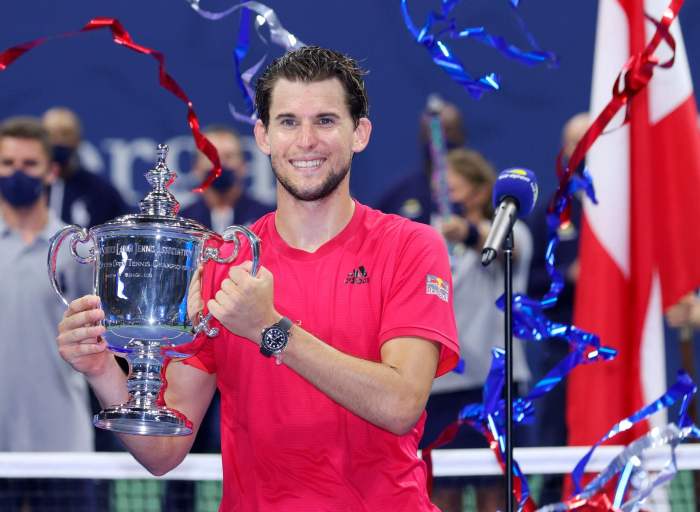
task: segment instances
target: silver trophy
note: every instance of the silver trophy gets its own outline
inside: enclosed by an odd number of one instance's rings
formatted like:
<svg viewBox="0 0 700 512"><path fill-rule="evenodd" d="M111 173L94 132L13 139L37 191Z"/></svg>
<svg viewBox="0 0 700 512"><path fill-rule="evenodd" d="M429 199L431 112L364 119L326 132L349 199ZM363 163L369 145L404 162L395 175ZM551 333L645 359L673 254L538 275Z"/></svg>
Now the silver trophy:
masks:
<svg viewBox="0 0 700 512"><path fill-rule="evenodd" d="M81 263L94 265L94 293L100 297L105 316L103 324L106 328L105 339L111 351L127 359L130 370L127 383L130 396L127 402L104 409L95 415L93 422L98 427L123 433L162 436L187 435L192 432L192 424L182 413L166 406L163 396L166 388L165 368L172 359L183 359L195 354L207 338L218 334L218 329L208 327L212 315L198 316L194 322L188 316L188 294L193 274L199 266L210 260L220 264L229 264L237 257L240 247L239 235L248 238L252 254L252 275L256 274L259 267L260 241L253 232L243 226L230 226L220 235L191 220L176 216L180 205L168 189L177 175L166 166L167 145L159 145L157 165L145 174L152 189L140 203L140 213L123 216L88 230L75 225L65 227L52 237L47 261L49 277L54 289L64 303L68 304L59 287L56 275L56 262L61 244L70 236L70 249L74 258ZM81 255L78 247L86 244Z"/></svg>

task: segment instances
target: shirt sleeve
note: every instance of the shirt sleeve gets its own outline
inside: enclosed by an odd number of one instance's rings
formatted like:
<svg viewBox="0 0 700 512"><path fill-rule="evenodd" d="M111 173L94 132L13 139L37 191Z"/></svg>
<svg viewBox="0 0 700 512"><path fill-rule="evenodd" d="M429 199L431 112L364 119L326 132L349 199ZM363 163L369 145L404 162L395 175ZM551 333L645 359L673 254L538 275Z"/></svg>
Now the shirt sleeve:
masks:
<svg viewBox="0 0 700 512"><path fill-rule="evenodd" d="M455 367L459 359L459 352L453 306L452 279L446 245L438 233L431 227L410 222L410 230L402 239L397 255L388 291L384 301L380 331L380 345L392 339L400 337L418 337L435 342L441 345L440 356L436 376L442 375Z"/></svg>
<svg viewBox="0 0 700 512"><path fill-rule="evenodd" d="M181 361L185 364L196 368L207 373L213 374L216 373L216 366L213 345L210 340L206 340L203 345L203 348L193 356L192 356Z"/></svg>

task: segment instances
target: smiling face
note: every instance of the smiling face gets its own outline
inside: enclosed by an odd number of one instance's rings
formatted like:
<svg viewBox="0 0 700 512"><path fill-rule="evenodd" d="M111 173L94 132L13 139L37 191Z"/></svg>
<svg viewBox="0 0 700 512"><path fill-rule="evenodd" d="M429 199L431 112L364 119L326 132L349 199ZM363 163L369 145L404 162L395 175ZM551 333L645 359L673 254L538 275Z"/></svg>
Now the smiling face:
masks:
<svg viewBox="0 0 700 512"><path fill-rule="evenodd" d="M267 129L260 120L255 125L255 137L260 149L271 158L272 168L283 189L296 200L308 202L324 199L337 190L342 190L349 194L349 174L353 154L364 150L369 140L372 125L367 118L360 118L356 127L350 114L341 82L335 78L311 82L295 81L279 78L272 89L269 113L269 124Z"/></svg>

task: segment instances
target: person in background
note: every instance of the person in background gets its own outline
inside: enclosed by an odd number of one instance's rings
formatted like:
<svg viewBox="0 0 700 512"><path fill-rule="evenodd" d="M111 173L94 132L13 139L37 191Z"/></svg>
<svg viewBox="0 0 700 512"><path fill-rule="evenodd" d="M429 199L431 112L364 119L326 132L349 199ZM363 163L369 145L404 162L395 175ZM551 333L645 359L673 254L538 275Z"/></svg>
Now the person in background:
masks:
<svg viewBox="0 0 700 512"><path fill-rule="evenodd" d="M431 132L430 127L431 113L427 110L421 113L419 139L422 152L420 168L403 177L396 185L388 190L378 202L377 207L380 211L397 214L415 221L428 224L432 221L431 217L436 209L432 193L432 187L431 183L433 166L430 144ZM439 114L445 145L448 151L466 145L466 136L462 113L454 104L437 100Z"/></svg>
<svg viewBox="0 0 700 512"><path fill-rule="evenodd" d="M51 288L45 271L50 237L65 226L47 206L47 189L57 179L58 169L51 159L51 148L47 134L38 118L18 117L5 120L0 126L0 280L3 298L0 313L0 359L2 366L0 373L0 452L84 452L93 450L93 432L87 386L83 376L74 372L55 350L56 325L63 317L64 306ZM56 510L42 500L48 497L65 496L64 507L71 510L95 510L92 482L80 480L67 481L45 479L41 480L0 480L0 511L13 512L30 509L34 512ZM89 271L66 257L58 260L58 281L66 297L75 297L88 292Z"/></svg>
<svg viewBox="0 0 700 512"><path fill-rule="evenodd" d="M548 318L557 323L571 324L573 320L575 287L579 272L578 251L581 206L579 200L572 200L571 222L559 228L558 233L560 241L556 254L557 268L564 278L564 286L555 306L544 311ZM566 381L564 380L538 400L535 409L535 438L533 442L540 446L567 446L567 433L565 413L566 407ZM533 235L534 249L529 281L528 295L536 299L542 298L549 290L551 280L545 266L545 250L548 242L546 216L548 204L544 202L538 206L530 219L529 225ZM560 361L570 352L568 344L558 339L553 339L538 343L528 344L526 348L528 360L535 381L541 379ZM571 117L564 125L561 136L561 146L563 162L567 163L577 144L588 128L590 121L588 113L582 112ZM547 504L561 501L563 478L558 475L547 475L544 479L540 503Z"/></svg>
<svg viewBox="0 0 700 512"><path fill-rule="evenodd" d="M63 222L89 228L112 220L131 211L117 190L107 178L87 170L81 163L78 150L82 140L82 125L76 113L67 107L57 106L46 110L41 119L42 124L47 132L52 149L52 158L58 169L58 179L51 184L49 196L49 206ZM95 450L100 451L119 451L124 450L116 439L106 431L98 430L95 434ZM91 408L93 412L98 412L100 408L96 398L90 391ZM123 369L128 370L125 362L119 359Z"/></svg>
<svg viewBox="0 0 700 512"><path fill-rule="evenodd" d="M83 167L78 154L78 149L82 139L82 127L79 119L73 111L65 107L53 107L44 113L42 119L43 124L49 134L49 138L52 145L53 159L59 170L59 179L52 185L49 201L50 206L67 224L77 224L84 227L90 227L104 223L132 211L115 187L104 177L89 171Z"/></svg>
<svg viewBox="0 0 700 512"><path fill-rule="evenodd" d="M666 320L671 327L676 328L681 328L696 329L700 328L700 296L696 293L689 293L675 304L667 309L665 313Z"/></svg>
<svg viewBox="0 0 700 512"><path fill-rule="evenodd" d="M461 355L464 362L463 373L453 371L435 380L427 406L428 415L422 446L434 441L448 425L456 420L461 409L468 404L482 402L484 385L491 363L491 348L495 346L504 347L503 314L494 304L504 290L504 269L499 259L486 268L481 263L481 250L490 228L493 215L492 192L496 177L494 169L478 152L467 149L456 149L447 154L447 181L450 200L460 211L441 221L440 230L452 249L454 292L454 305ZM464 487L471 484L476 488L477 510L490 511L504 508L505 504L502 479L498 477L451 477L435 479L432 500L445 512L462 512ZM527 286L527 276L532 250L532 241L528 228L518 221L514 228L514 292L524 292ZM482 434L464 425L455 439L447 448L487 448L488 444ZM521 342L517 338L514 342L514 378L516 385L522 388L530 378Z"/></svg>
<svg viewBox="0 0 700 512"><path fill-rule="evenodd" d="M180 215L197 221L220 234L226 227L234 224L249 225L273 209L252 198L246 190L247 170L239 136L235 131L224 125L213 125L204 130L204 133L218 151L222 166L222 173L201 195L195 202L182 210ZM211 168L211 164L204 154L198 151L191 171L200 182L204 181Z"/></svg>
<svg viewBox="0 0 700 512"><path fill-rule="evenodd" d="M697 384L700 374L700 297L696 291L687 294L674 304L667 308L664 313L664 332L666 363L666 381L668 388L675 383L678 371L683 368ZM700 411L700 398L696 395L694 400L688 406L688 412L691 418L697 423ZM677 418L680 410L680 404L676 403L668 409L668 418ZM696 499L700 498L700 479L696 478Z"/></svg>

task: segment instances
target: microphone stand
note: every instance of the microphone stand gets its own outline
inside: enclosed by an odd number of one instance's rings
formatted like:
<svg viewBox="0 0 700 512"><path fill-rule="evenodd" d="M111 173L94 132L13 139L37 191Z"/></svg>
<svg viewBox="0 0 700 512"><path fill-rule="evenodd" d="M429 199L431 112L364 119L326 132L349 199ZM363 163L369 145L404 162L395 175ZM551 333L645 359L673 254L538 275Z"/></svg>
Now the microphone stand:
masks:
<svg viewBox="0 0 700 512"><path fill-rule="evenodd" d="M505 444L505 450L506 494L506 512L513 512L514 508L513 494L514 490L513 473L513 440L512 436L513 424L512 414L513 404L513 328L512 309L513 287L513 268L512 264L514 243L512 228L504 243L504 256L505 260L504 285L505 312L504 337L505 363L506 372L505 377L505 424L506 429Z"/></svg>

